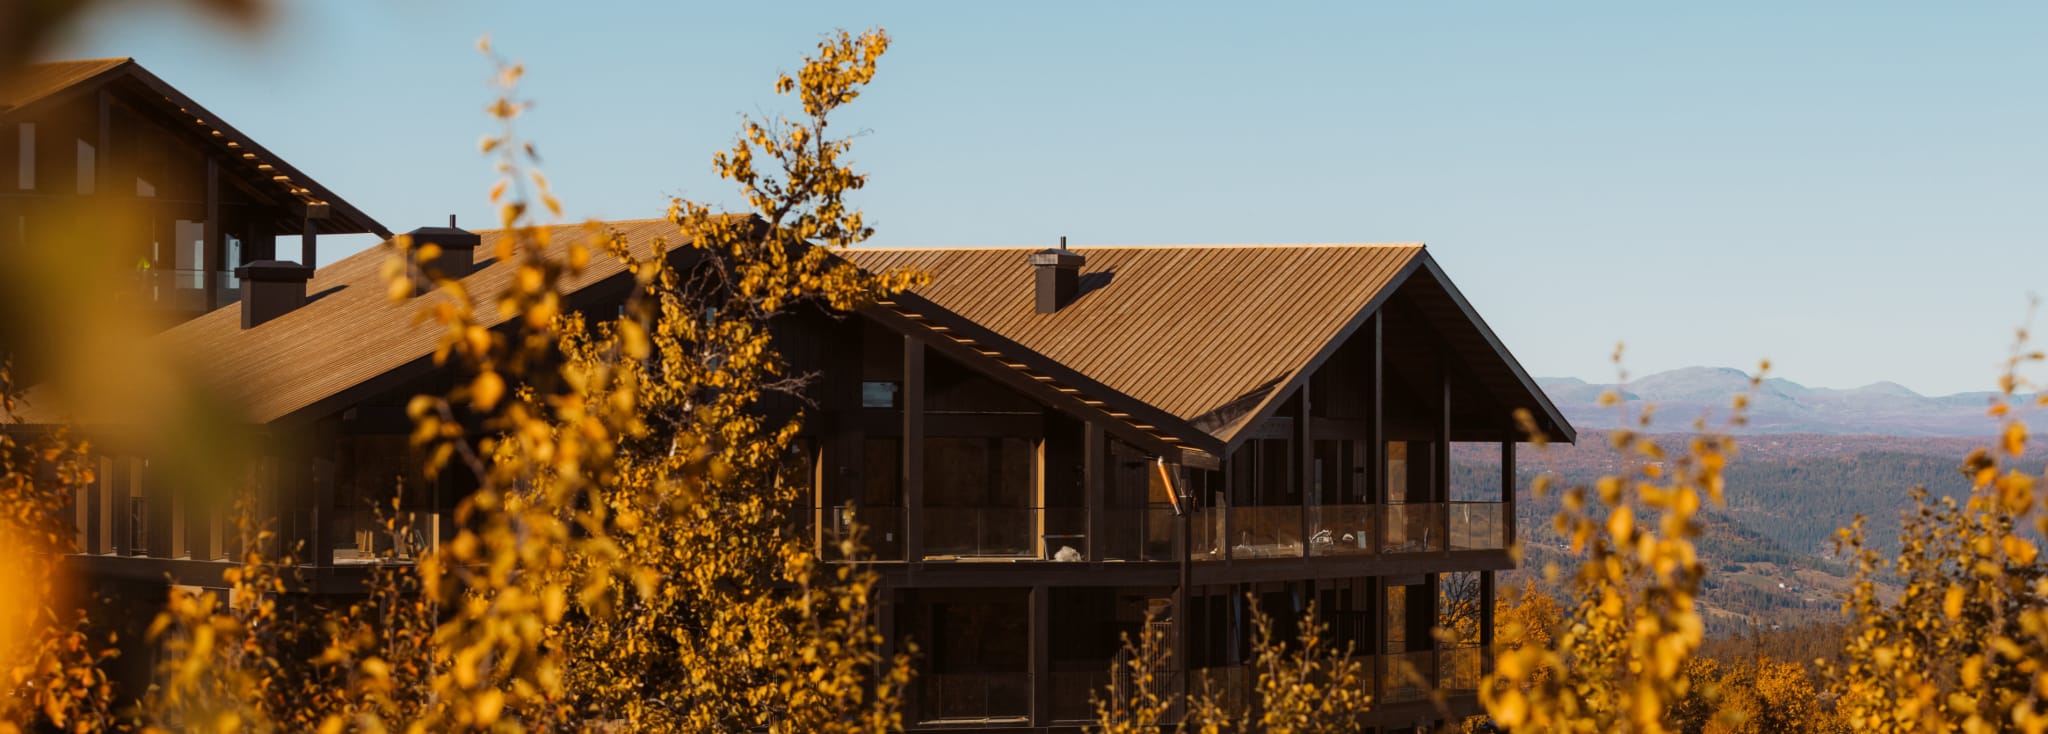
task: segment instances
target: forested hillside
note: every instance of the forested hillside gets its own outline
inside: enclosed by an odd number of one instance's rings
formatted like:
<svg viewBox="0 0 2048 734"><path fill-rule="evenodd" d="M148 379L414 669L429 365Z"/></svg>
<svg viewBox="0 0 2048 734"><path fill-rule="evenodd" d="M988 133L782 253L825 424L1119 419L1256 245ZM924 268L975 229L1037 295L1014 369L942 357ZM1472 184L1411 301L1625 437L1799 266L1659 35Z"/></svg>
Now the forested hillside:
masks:
<svg viewBox="0 0 2048 734"><path fill-rule="evenodd" d="M1698 552L1711 571L1701 598L1712 634L1719 636L1778 626L1790 627L1834 621L1851 571L1832 557L1832 537L1859 513L1869 518L1870 542L1889 556L1897 547L1898 514L1909 506L1908 489L1924 485L1937 494L1964 495L1969 486L1958 470L1965 452L1984 442L1969 439L1793 434L1749 436L1741 440L1740 454L1727 471L1727 506L1705 511ZM1520 537L1528 554L1520 574L1540 579L1545 563L1563 560L1563 542L1550 523L1559 506L1556 496L1532 497L1528 486L1539 472L1551 471L1562 485L1588 482L1615 469L1616 453L1608 448L1604 433L1583 432L1578 445L1556 445L1540 450L1525 446L1518 454ZM1458 488L1498 487L1498 455L1495 446L1460 445L1454 453L1452 484Z"/></svg>

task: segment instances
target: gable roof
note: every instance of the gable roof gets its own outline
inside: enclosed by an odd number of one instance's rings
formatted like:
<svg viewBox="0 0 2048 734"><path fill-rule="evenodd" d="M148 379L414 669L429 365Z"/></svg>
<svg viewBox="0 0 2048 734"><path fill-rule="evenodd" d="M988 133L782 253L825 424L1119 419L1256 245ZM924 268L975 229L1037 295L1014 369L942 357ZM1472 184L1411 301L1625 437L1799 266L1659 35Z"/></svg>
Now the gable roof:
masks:
<svg viewBox="0 0 2048 734"><path fill-rule="evenodd" d="M1024 263L1034 248L921 248L848 250L842 254L870 271L910 266L933 274L933 282L898 300L913 310L928 310L947 329L988 330L977 337L1018 363L1114 400L1134 414L1147 405L1165 416L1152 419L1205 451L1219 455L1233 447L1399 287L1417 272L1427 271L1447 301L1466 314L1451 347L1469 362L1483 365L1480 378L1489 390L1532 409L1559 439L1572 440L1571 427L1455 290L1419 244L1337 244L1333 245L1166 246L1091 247L1075 250L1087 258L1078 297L1052 315L1035 312L1033 271Z"/></svg>
<svg viewBox="0 0 2048 734"><path fill-rule="evenodd" d="M31 64L20 68L0 86L0 113L29 105L70 88L127 63L132 63L132 58L116 57Z"/></svg>
<svg viewBox="0 0 2048 734"><path fill-rule="evenodd" d="M932 273L934 282L871 308L871 314L898 330L922 330L934 346L986 372L1015 374L1006 383L1060 406L1100 417L1121 434L1196 461L1225 455L1396 291L1407 285L1444 344L1501 403L1529 407L1556 439L1574 440L1572 428L1462 298L1419 244L1088 248L1079 297L1055 314L1036 314L1026 248L855 249L836 252L870 272L910 266ZM241 329L239 307L218 309L153 337L194 362L212 394L253 424L267 424L327 414L432 372L431 356L440 332L415 316L443 295L437 292L392 305L380 270L389 250L375 246L321 269L308 285L309 303L252 329ZM595 238L616 231L635 255L649 257L657 240L682 236L665 218L568 225L550 241L564 248L572 232ZM562 285L572 307L624 295L632 280L615 258L600 257ZM492 259L500 231L484 231L466 287L478 295L506 287L517 265ZM478 314L485 327L507 320L487 307Z"/></svg>
<svg viewBox="0 0 2048 734"><path fill-rule="evenodd" d="M266 424L298 416L326 414L432 369L431 355L442 331L432 322L423 322L416 316L448 296L437 291L392 304L381 269L391 250L377 245L319 269L307 287L309 303L252 329L242 329L240 307L220 308L174 327L155 337L178 353L205 361L200 373L210 390L226 404L240 407L247 422ZM484 301L510 284L518 263L495 261L495 250L502 231L484 231L474 256L477 270L462 280L467 289ZM664 219L648 219L559 227L596 239L608 228L622 234L635 256L649 258L656 239L677 236L676 226ZM615 257L594 257L581 274L564 278L561 288L573 296L592 297L609 281L623 294L631 277ZM487 303L476 311L476 317L486 328L500 325L509 319ZM572 238L565 232L552 237L553 247L565 247Z"/></svg>
<svg viewBox="0 0 2048 734"><path fill-rule="evenodd" d="M326 205L329 209L328 218L315 220L320 235L370 233L387 238L393 235L386 227L223 121L219 117L127 57L111 58L43 63L23 66L0 87L0 121L29 114L41 104L59 101L125 80L139 86L143 93L134 96L135 100L186 123L179 131L202 140L211 154L228 162L226 168L304 205Z"/></svg>

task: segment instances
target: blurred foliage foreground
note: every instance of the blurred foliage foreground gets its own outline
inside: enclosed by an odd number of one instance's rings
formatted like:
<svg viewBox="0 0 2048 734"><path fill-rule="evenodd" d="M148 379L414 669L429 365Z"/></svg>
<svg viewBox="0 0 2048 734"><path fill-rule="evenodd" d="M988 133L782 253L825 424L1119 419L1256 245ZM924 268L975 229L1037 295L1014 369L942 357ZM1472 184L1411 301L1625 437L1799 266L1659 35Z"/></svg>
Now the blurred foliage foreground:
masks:
<svg viewBox="0 0 2048 734"><path fill-rule="evenodd" d="M238 501L241 555L224 592L174 589L147 632L156 673L147 691L115 691L102 670L116 640L95 629L63 560L74 548L74 496L93 481L92 445L72 430L0 432L0 584L18 597L0 608L0 669L7 677L0 729L87 731L669 731L874 732L899 730L914 648L886 656L871 608L877 578L857 564L821 564L801 526L806 485L791 456L795 422L768 422L757 408L766 394L801 392L806 376L785 374L768 329L776 315L808 303L850 309L921 283L921 273L864 274L827 255L873 234L844 197L865 185L827 121L873 79L886 34L831 35L774 89L800 102L799 116L746 120L733 147L714 156L716 170L740 188L753 211L734 217L682 198L670 203L675 235L647 255L615 239L562 237L560 206L513 123L530 106L516 95L522 68L493 54L501 94L489 111L500 127L482 142L502 178L490 193L505 231L493 256L518 268L503 292L481 293L413 264L435 262L434 245L388 242L393 301L406 302L420 279L440 293L418 316L440 334L435 360L460 376L449 394L416 396L408 408L431 472L468 472L480 488L459 506L456 537L409 565L380 566L366 596L344 607L320 608L292 594L295 548L279 547L232 469L212 474ZM2042 731L2048 728L2048 580L2036 541L2048 532L2038 473L2023 466L2027 429L2010 413L2040 353L2013 353L1993 412L2002 439L1963 462L1976 490L1964 501L1919 499L1893 559L1867 547L1861 520L1839 538L1860 569L1838 654L1813 682L1803 661L1705 659L1696 595L1707 572L1693 546L1701 504L1721 501L1735 442L1702 424L1684 449L1670 452L1645 436L1647 412L1606 436L1623 469L1584 486L1536 488L1562 498L1555 529L1570 542L1573 567L1548 570L1571 591L1563 603L1527 588L1500 601L1496 647L1480 695L1488 716L1449 727L1539 732L1796 731ZM1311 620L1297 639L1274 640L1272 620L1258 619L1249 701L1166 683L1171 664L1156 634L1129 641L1119 677L1139 684L1098 694L1101 731L1355 732L1369 707L1361 661ZM80 369L63 371L51 395L111 394L147 410L139 425L226 466L241 455L220 416L168 369ZM617 317L598 321L563 310L562 284L598 257L620 258L638 285ZM113 341L125 331L101 327L69 343L97 364L156 364ZM43 307L105 322L113 317L55 287ZM17 421L26 391L0 371L0 409ZM1889 575L1904 593L1880 599L1876 581ZM395 505L385 521L399 531L411 518Z"/></svg>

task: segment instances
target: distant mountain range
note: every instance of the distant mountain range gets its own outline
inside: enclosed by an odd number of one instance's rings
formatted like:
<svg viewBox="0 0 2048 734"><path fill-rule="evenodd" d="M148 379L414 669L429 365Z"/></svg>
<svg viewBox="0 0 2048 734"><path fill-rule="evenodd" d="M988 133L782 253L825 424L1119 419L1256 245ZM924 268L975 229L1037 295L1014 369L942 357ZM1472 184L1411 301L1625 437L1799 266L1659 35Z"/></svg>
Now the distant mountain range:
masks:
<svg viewBox="0 0 2048 734"><path fill-rule="evenodd" d="M1783 378L1765 379L1751 400L1748 425L1734 430L1740 434L1879 435L1913 437L1987 437L1995 433L1997 424L1985 414L1997 393L1986 391L1934 397L1924 396L1896 383L1882 382L1851 389L1808 387ZM1580 430L1618 428L1623 419L1616 407L1599 407L1599 395L1611 389L1618 392L1626 408L1638 408L1646 402L1656 407L1653 431L1688 431L1694 420L1706 416L1711 427L1725 422L1732 397L1748 389L1749 376L1734 368L1689 367L1636 378L1622 386L1594 384L1575 378L1538 378L1538 382L1566 417Z"/></svg>

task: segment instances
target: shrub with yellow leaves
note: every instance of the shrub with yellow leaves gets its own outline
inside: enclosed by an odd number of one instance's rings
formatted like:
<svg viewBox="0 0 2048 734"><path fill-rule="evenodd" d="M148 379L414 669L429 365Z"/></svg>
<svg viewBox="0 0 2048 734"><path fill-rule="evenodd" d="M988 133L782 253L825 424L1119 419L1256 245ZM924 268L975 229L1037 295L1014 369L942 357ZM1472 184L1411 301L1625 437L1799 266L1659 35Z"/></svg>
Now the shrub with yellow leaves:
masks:
<svg viewBox="0 0 2048 734"><path fill-rule="evenodd" d="M0 732L25 730L98 731L112 724L112 690L99 664L112 655L111 640L99 641L87 632L88 619L71 599L60 565L65 555L77 552L73 510L74 497L95 480L87 458L90 447L61 433L15 436L0 426L0 554L8 560L0 566L0 585L18 596L0 607L0 673L8 694L0 700ZM11 377L11 365L0 361L0 423L14 424L22 397Z"/></svg>
<svg viewBox="0 0 2048 734"><path fill-rule="evenodd" d="M1628 428L1609 433L1610 446L1619 453L1624 472L1564 490L1556 525L1581 560L1568 581L1576 602L1548 645L1525 629L1518 642L1496 650L1494 672L1481 686L1480 697L1491 719L1507 729L1521 731L1662 733L1674 730L1670 710L1691 688L1683 667L1702 641L1703 627L1695 601L1704 573L1691 540L1700 533L1695 519L1704 501L1722 502L1723 469L1736 448L1729 435L1709 431L1703 417L1682 452L1671 453L1645 432L1651 421L1649 408L1625 414ZM1745 418L1747 395L1736 395L1730 421L1738 426ZM1538 478L1536 492L1549 491L1547 477ZM1532 419L1524 412L1518 417L1527 429ZM1601 403L1619 405L1611 392ZM1761 381L1761 372L1750 381L1752 389Z"/></svg>
<svg viewBox="0 0 2048 734"><path fill-rule="evenodd" d="M855 308L914 283L913 274L867 275L828 252L864 241L872 232L844 199L866 181L842 161L850 141L829 136L828 117L870 81L889 38L875 31L829 37L797 75L778 78L775 89L802 100L803 118L745 122L738 143L713 161L756 208L751 216L720 215L698 202L672 201L673 247L637 254L615 238L591 243L533 223L532 199L558 218L561 210L510 124L528 106L513 96L521 67L499 61L503 97L490 108L506 127L484 143L506 177L491 193L503 217L498 258L517 264L518 274L501 294L469 294L459 282L424 272L447 297L425 313L445 329L437 355L471 374L453 393L414 399L415 440L429 451L431 471L472 471L481 487L457 509L457 537L419 565L418 588L437 616L409 606L385 629L336 635L325 659L351 664L356 687L377 686L384 699L329 720L448 728L820 732L900 730L899 696L909 677L907 656L884 657L871 606L877 576L861 565L823 563L800 525L807 489L793 445L799 422L770 420L760 403L768 393L800 394L807 380L786 373L773 340L772 321L797 307ZM620 259L636 284L619 317L595 322L562 310L560 279L580 272L594 252ZM419 274L406 264L433 260L400 241L387 269L395 299L408 297ZM426 673L410 692L390 689L393 664ZM474 315L485 307L514 317L508 334ZM428 643L374 653L376 640L416 640L425 633ZM462 430L464 412L481 416L487 431L474 437ZM403 595L379 591L385 609Z"/></svg>
<svg viewBox="0 0 2048 734"><path fill-rule="evenodd" d="M1828 670L1838 709L1858 730L1889 732L1922 731L2048 731L2048 571L2038 546L2048 529L2048 510L2040 502L2041 472L2024 464L2029 430L2011 411L2016 402L2048 405L2048 396L2021 397L2021 390L2032 387L2022 368L2043 361L2043 353L2029 350L2028 331L2022 328L2001 376L1999 397L1989 411L2002 425L1998 447L1972 451L1961 467L1975 487L1966 501L1932 500L1923 487L1913 490L1914 509L1903 518L1898 556L1887 561L1866 545L1863 517L1837 535L1838 552L1855 561L1857 574L1844 610L1849 625L1839 663ZM1878 581L1887 575L1899 586L1895 599L1879 593Z"/></svg>
<svg viewBox="0 0 2048 734"><path fill-rule="evenodd" d="M1110 667L1111 685L1093 697L1100 734L1134 734L1172 729L1203 734L1339 732L1364 731L1364 717L1371 709L1368 660L1333 644L1312 603L1305 612L1296 638L1276 637L1273 621L1254 600L1249 606L1254 633L1248 692L1229 689L1235 681L1184 681L1174 674L1170 651L1161 626L1148 622L1138 640L1124 639L1124 651Z"/></svg>

